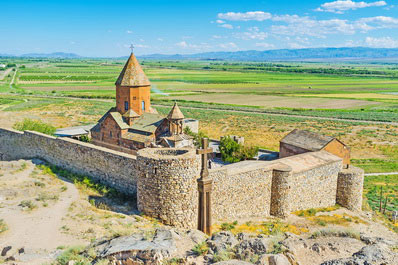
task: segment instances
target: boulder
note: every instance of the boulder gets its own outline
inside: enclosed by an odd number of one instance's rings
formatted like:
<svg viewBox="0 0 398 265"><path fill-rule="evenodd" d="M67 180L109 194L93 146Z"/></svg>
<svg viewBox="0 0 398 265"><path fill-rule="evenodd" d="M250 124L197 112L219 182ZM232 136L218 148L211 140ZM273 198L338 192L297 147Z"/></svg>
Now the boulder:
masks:
<svg viewBox="0 0 398 265"><path fill-rule="evenodd" d="M12 247L11 246L7 246L5 247L4 247L1 253L1 256L4 256L2 257L6 256L8 251L12 249Z"/></svg>
<svg viewBox="0 0 398 265"><path fill-rule="evenodd" d="M238 244L239 242L231 232L227 231L220 231L222 232L215 233L207 242L209 246L214 252L218 252L225 251L232 248Z"/></svg>
<svg viewBox="0 0 398 265"><path fill-rule="evenodd" d="M270 256L269 261L269 265L291 265L287 257L282 254L278 254L276 255Z"/></svg>
<svg viewBox="0 0 398 265"><path fill-rule="evenodd" d="M364 247L360 250L352 255L350 258L338 259L327 261L320 265L352 265L350 264L357 265L384 264L397 264L398 258L397 253L392 253L388 246L384 244L375 244L369 245Z"/></svg>
<svg viewBox="0 0 398 265"><path fill-rule="evenodd" d="M151 240L139 235L135 234L128 236L116 238L106 242L96 247L98 254L100 258L114 257L118 260L125 260L129 259L133 260L136 264L141 263L138 261L143 261L143 263L161 264L164 259L169 258L177 251L176 245L176 241L182 239L176 232L171 229L162 229L156 229L155 236Z"/></svg>
<svg viewBox="0 0 398 265"><path fill-rule="evenodd" d="M204 233L198 230L190 230L187 232L187 236L196 244L202 243L203 242L207 239L207 235Z"/></svg>

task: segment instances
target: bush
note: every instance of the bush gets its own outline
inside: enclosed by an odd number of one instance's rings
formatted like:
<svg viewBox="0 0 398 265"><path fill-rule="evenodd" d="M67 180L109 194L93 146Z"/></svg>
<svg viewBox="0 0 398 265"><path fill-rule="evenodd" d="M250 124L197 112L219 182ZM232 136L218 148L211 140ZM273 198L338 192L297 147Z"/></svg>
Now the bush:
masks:
<svg viewBox="0 0 398 265"><path fill-rule="evenodd" d="M14 124L13 128L20 131L31 130L29 131L34 131L50 135L54 135L56 128L51 125L38 120L34 120L26 118L22 122L18 122Z"/></svg>
<svg viewBox="0 0 398 265"><path fill-rule="evenodd" d="M20 202L19 206L23 208L27 208L28 210L32 210L36 208L37 207L32 201L28 200L24 200Z"/></svg>
<svg viewBox="0 0 398 265"><path fill-rule="evenodd" d="M1 220L0 218L0 234L8 230L8 226L7 225L2 218Z"/></svg>
<svg viewBox="0 0 398 265"><path fill-rule="evenodd" d="M209 249L206 242L202 242L202 243L195 245L193 249L192 250L195 255L199 256L207 254L207 253Z"/></svg>
<svg viewBox="0 0 398 265"><path fill-rule="evenodd" d="M84 265L91 265L91 262L85 257L80 254L83 250L83 247L70 247L60 255L57 257L56 262L57 265L65 265L69 264L69 261L73 261L72 260L76 262L75 264Z"/></svg>
<svg viewBox="0 0 398 265"><path fill-rule="evenodd" d="M207 134L206 136L202 131L200 131L197 133L192 132L192 131L189 127L185 127L184 129L184 133L193 137L194 139L194 143L197 148L201 148L202 146L202 139L204 138L208 138Z"/></svg>
<svg viewBox="0 0 398 265"><path fill-rule="evenodd" d="M245 160L252 159L258 152L258 148L256 147L250 147L244 146L240 144L233 140L230 136L226 136L221 139L220 144L220 150L222 159L224 162L228 162L233 163Z"/></svg>

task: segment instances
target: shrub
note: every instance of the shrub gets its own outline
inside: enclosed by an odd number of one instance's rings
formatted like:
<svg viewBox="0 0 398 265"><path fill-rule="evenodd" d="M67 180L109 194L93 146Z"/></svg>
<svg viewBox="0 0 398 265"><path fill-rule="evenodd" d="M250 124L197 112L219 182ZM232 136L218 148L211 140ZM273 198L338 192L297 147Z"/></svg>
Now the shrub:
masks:
<svg viewBox="0 0 398 265"><path fill-rule="evenodd" d="M221 156L223 161L233 163L241 161L239 152L240 150L240 145L230 137L226 136L221 139L220 143L220 147Z"/></svg>
<svg viewBox="0 0 398 265"><path fill-rule="evenodd" d="M1 220L0 218L0 234L8 230L8 226L7 225L2 218Z"/></svg>
<svg viewBox="0 0 398 265"><path fill-rule="evenodd" d="M32 210L36 208L37 207L32 201L28 200L24 200L20 202L19 206L25 208L29 209L27 210Z"/></svg>
<svg viewBox="0 0 398 265"><path fill-rule="evenodd" d="M205 241L203 242L198 244L194 246L194 248L192 250L195 255L199 256L207 254L207 253L209 249L206 242Z"/></svg>
<svg viewBox="0 0 398 265"><path fill-rule="evenodd" d="M320 230L313 233L310 238L315 239L321 237L347 237L357 239L359 240L360 238L360 234L357 232L349 230L339 230L327 229L323 229L325 230Z"/></svg>
<svg viewBox="0 0 398 265"><path fill-rule="evenodd" d="M85 257L80 254L82 252L83 248L84 247L74 246L76 247L71 247L69 248L56 258L56 265L65 265L69 264L69 261L75 261L75 264L84 265L91 265L91 262Z"/></svg>
<svg viewBox="0 0 398 265"><path fill-rule="evenodd" d="M79 139L80 141L89 143L91 141L90 137L86 135L83 135L79 137Z"/></svg>
<svg viewBox="0 0 398 265"><path fill-rule="evenodd" d="M236 220L235 222L231 223L222 223L221 226L221 230L228 231L232 230L233 229L234 229L237 224Z"/></svg>
<svg viewBox="0 0 398 265"><path fill-rule="evenodd" d="M194 139L194 143L197 148L200 148L202 144L202 139L204 138L208 138L207 134L206 136L202 131L200 131L197 133L192 132L190 128L189 127L185 127L184 129L184 133L193 137Z"/></svg>
<svg viewBox="0 0 398 265"><path fill-rule="evenodd" d="M18 122L14 124L13 128L20 131L31 130L29 131L34 131L50 135L54 135L56 128L51 125L50 125L38 120L34 120L26 118L22 122Z"/></svg>
<svg viewBox="0 0 398 265"><path fill-rule="evenodd" d="M212 261L215 263L217 262L230 260L234 258L234 253L227 251L221 251L214 254L213 257Z"/></svg>
<svg viewBox="0 0 398 265"><path fill-rule="evenodd" d="M220 148L221 156L223 161L233 163L238 162L244 160L252 159L258 152L258 147L250 147L244 146L240 144L233 140L230 136L226 136L221 139L220 144Z"/></svg>

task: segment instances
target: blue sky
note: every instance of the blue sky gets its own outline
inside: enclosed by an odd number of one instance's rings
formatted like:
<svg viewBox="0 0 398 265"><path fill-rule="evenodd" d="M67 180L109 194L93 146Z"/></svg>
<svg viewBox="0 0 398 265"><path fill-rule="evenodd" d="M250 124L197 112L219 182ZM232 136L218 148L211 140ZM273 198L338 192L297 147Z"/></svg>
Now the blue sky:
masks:
<svg viewBox="0 0 398 265"><path fill-rule="evenodd" d="M156 53L170 54L177 53L192 53L214 51L261 50L287 48L330 47L341 47L358 46L392 48L398 48L398 0L375 1L371 0L360 1L342 0L309 1L287 0L270 1L234 0L222 1L194 0L177 1L169 0L159 1L151 0L130 1L54 0L50 1L38 0L23 1L19 0L0 0L0 53L17 54L36 52L43 53L60 51L76 53L85 56L128 56L130 43L134 43L137 55Z"/></svg>

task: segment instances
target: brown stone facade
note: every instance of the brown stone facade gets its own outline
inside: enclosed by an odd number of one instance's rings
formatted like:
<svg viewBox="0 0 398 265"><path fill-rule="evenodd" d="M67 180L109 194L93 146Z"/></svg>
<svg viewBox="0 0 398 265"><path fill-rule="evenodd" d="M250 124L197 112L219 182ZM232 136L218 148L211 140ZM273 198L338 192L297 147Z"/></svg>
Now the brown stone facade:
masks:
<svg viewBox="0 0 398 265"><path fill-rule="evenodd" d="M116 107L118 112L122 114L126 113L130 108L139 115L141 115L145 112L151 112L150 92L151 86L133 87L129 87L116 85Z"/></svg>

